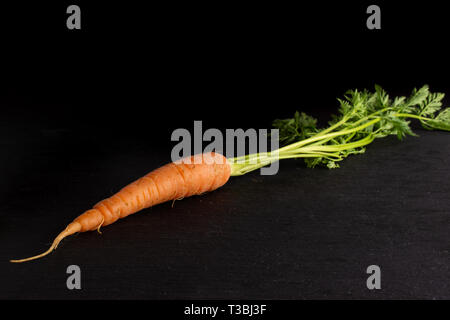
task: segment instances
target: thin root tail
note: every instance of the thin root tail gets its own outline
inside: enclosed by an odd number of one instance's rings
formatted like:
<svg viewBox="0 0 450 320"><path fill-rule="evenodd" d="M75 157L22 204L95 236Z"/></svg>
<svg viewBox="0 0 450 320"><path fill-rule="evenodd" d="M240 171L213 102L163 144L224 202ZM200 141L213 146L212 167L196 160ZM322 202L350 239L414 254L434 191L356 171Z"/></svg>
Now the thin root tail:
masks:
<svg viewBox="0 0 450 320"><path fill-rule="evenodd" d="M78 223L70 223L64 231L59 234L54 240L52 244L48 250L38 255L23 259L14 260L10 260L11 263L20 263L33 260L38 259L47 255L57 248L59 243L66 237L75 233L81 230L81 225Z"/></svg>
<svg viewBox="0 0 450 320"><path fill-rule="evenodd" d="M102 231L101 233L100 229L102 226L105 220L103 216L102 219L102 221L101 222L97 228L97 232L100 234L102 234Z"/></svg>

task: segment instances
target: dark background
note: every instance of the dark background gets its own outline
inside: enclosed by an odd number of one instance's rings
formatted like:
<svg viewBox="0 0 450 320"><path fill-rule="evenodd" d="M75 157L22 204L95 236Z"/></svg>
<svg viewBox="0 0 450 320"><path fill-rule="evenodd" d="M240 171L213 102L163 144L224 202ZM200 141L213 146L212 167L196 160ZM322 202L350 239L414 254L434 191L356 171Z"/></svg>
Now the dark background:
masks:
<svg viewBox="0 0 450 320"><path fill-rule="evenodd" d="M290 117L296 109L309 112L324 122L337 107L335 99L351 88L371 88L378 83L393 95L404 95L427 82L433 91L450 93L445 43L448 32L445 6L430 2L420 4L376 2L382 9L382 30L366 30L367 2L331 4L323 2L302 5L247 3L141 5L136 3L92 3L77 1L81 8L82 30L66 30L66 10L70 2L5 5L0 10L1 57L0 120L1 172L0 199L1 280L0 299L269 299L450 298L448 187L449 137L446 133L417 130L421 137L399 142L393 137L374 142L365 154L347 159L339 170L306 169L301 161L284 161L277 176L264 177L256 173L234 179L214 193L152 208L103 229L103 235L84 233L65 240L54 254L41 260L21 265L9 264L8 259L30 256L46 248L65 225L86 209L142 175L170 160L171 132L178 127L192 129L194 120L202 120L204 128L269 128L274 118ZM365 269L373 263L382 267L382 291L367 291ZM82 267L82 291L66 290L66 267L72 263Z"/></svg>

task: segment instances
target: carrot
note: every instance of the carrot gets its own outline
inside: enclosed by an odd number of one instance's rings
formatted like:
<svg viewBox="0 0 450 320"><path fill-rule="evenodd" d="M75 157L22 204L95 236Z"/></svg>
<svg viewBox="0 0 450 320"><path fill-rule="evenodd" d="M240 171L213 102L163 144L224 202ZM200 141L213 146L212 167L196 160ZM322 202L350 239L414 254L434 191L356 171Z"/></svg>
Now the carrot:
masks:
<svg viewBox="0 0 450 320"><path fill-rule="evenodd" d="M62 239L77 232L94 230L112 223L140 210L166 201L178 199L214 190L225 184L231 176L243 175L283 159L304 158L308 167L314 167L318 165L325 165L330 169L339 167L338 162L353 154L363 153L366 146L378 138L394 135L401 139L408 135L414 135L406 118L419 119L425 129L450 131L450 107L436 114L441 107L444 94L430 92L427 85L418 90L414 89L411 97L397 97L391 100L385 91L376 85L375 92L353 90L348 92L344 100L338 99L341 105L338 114L328 128L320 129L316 126L317 120L303 113L296 112L293 119L277 119L273 125L280 130L280 140L288 144L274 151L256 153L230 158L212 152L196 155L161 167L127 186L111 197L102 201L70 223L56 238L50 248L42 254L22 260L11 260L11 262L23 262L43 257L56 248Z"/></svg>
<svg viewBox="0 0 450 320"><path fill-rule="evenodd" d="M16 263L28 261L44 257L57 248L62 239L76 233L97 230L102 226L109 225L122 218L146 208L171 200L179 199L212 191L224 185L229 179L231 172L231 167L226 158L218 153L211 152L192 156L167 164L151 172L125 187L112 196L99 202L91 209L80 215L72 222L56 237L48 250L41 254L24 259L10 261Z"/></svg>

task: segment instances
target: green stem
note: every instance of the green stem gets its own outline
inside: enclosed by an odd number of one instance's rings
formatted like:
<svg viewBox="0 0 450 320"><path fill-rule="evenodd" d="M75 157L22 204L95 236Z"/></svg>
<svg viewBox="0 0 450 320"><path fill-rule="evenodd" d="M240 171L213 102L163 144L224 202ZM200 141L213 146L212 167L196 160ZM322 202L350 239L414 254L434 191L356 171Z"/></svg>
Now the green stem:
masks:
<svg viewBox="0 0 450 320"><path fill-rule="evenodd" d="M417 115L405 113L396 113L395 116L400 117L406 117L418 119L422 121L425 121L432 120L432 119L424 117Z"/></svg>
<svg viewBox="0 0 450 320"><path fill-rule="evenodd" d="M366 123L357 127L349 129L347 129L332 133L330 133L320 136L314 136L308 139L303 140L289 145L279 149L278 150L280 153L284 151L295 149L316 141L327 138L331 138L359 131L373 125L381 120L381 118L376 118L376 119L369 121Z"/></svg>
<svg viewBox="0 0 450 320"><path fill-rule="evenodd" d="M363 146L372 142L375 136L370 135L360 140L350 143L339 145L333 145L323 146L315 144L314 145L304 146L313 142L327 140L339 136L356 132L364 129L380 121L382 118L377 118L357 127L336 132L312 137L292 144L274 151L270 152L259 153L248 155L244 157L240 157L229 159L232 166L232 175L240 175L260 168L278 160L292 158L317 157L323 157L335 160L341 160L342 158L338 152L341 151L358 147Z"/></svg>
<svg viewBox="0 0 450 320"><path fill-rule="evenodd" d="M285 155L277 157L273 157L267 158L263 161L251 165L247 164L236 164L232 163L231 166L232 167L231 176L239 176L258 169L276 161L284 159L302 158L306 158L323 157L334 161L343 160L339 155L333 154L319 153L307 153L301 154Z"/></svg>
<svg viewBox="0 0 450 320"><path fill-rule="evenodd" d="M317 151L342 151L359 147L369 144L375 139L374 135L371 134L366 137L354 142L343 144L337 145L315 146L308 146L301 148L302 152L310 150Z"/></svg>

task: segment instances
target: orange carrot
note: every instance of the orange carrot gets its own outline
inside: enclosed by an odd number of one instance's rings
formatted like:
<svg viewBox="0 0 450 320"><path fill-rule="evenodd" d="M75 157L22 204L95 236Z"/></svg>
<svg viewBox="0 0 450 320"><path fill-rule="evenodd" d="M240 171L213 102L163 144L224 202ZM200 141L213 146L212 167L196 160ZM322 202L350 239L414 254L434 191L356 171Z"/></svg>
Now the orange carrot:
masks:
<svg viewBox="0 0 450 320"><path fill-rule="evenodd" d="M123 188L119 192L108 198L103 200L90 209L79 216L72 222L56 237L51 246L46 252L29 258L9 261L17 263L38 259L52 252L64 238L75 233L96 230L103 226L109 225L120 219L144 209L166 201L179 199L215 190L227 182L231 173L231 168L226 158L219 154L211 152L197 155L164 165Z"/></svg>

